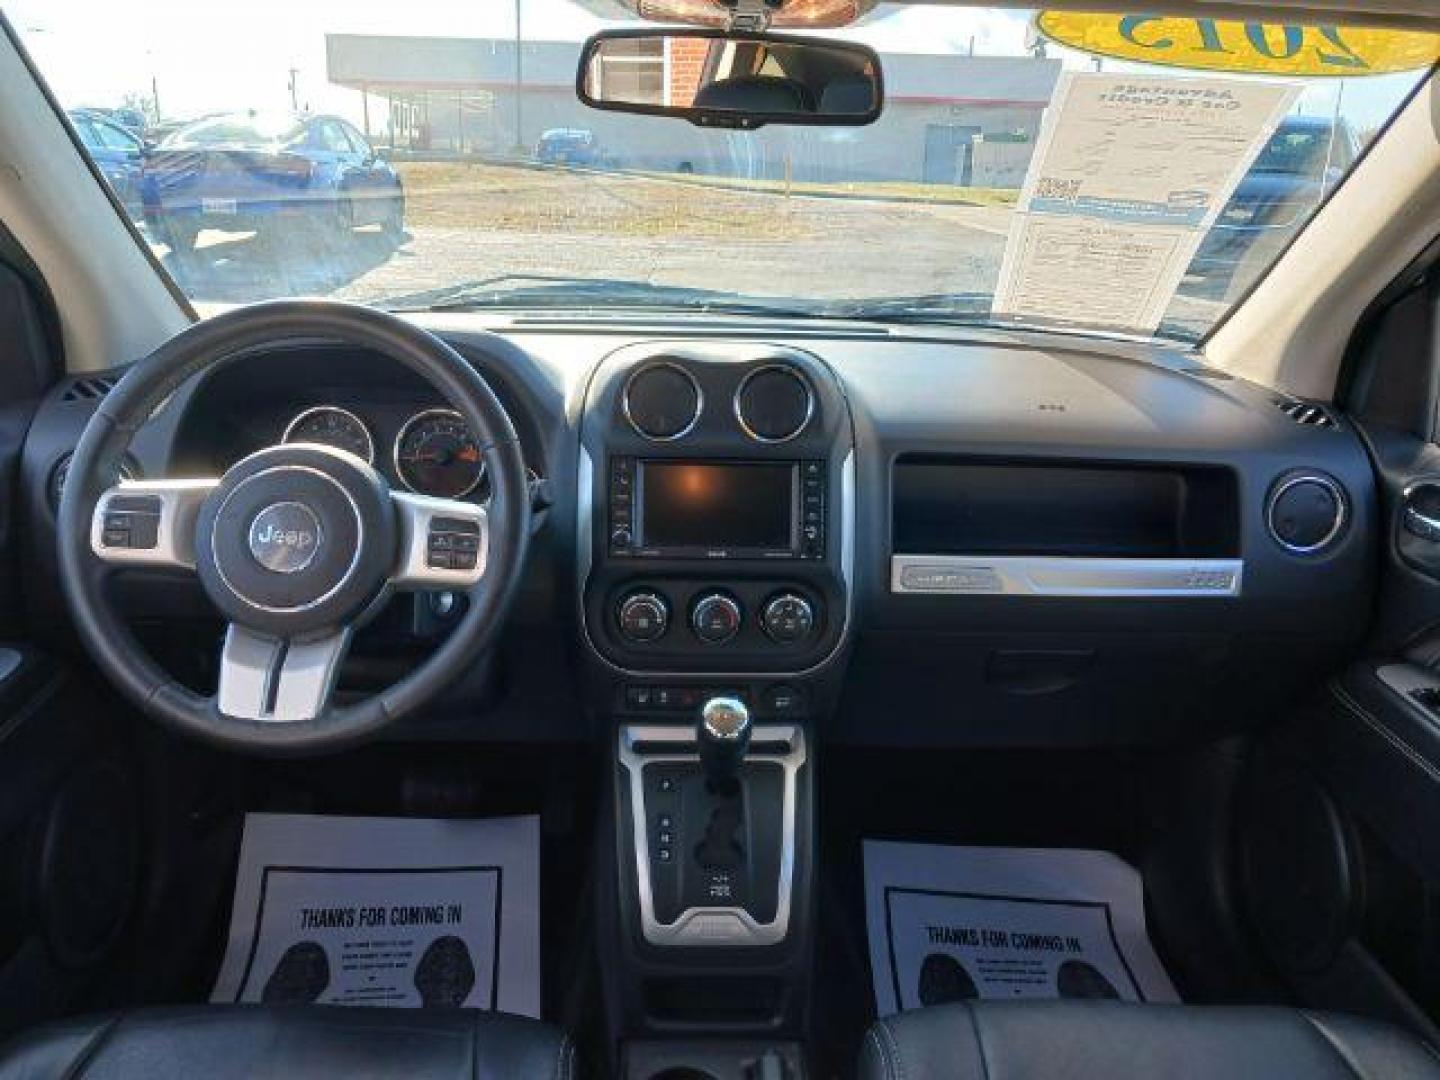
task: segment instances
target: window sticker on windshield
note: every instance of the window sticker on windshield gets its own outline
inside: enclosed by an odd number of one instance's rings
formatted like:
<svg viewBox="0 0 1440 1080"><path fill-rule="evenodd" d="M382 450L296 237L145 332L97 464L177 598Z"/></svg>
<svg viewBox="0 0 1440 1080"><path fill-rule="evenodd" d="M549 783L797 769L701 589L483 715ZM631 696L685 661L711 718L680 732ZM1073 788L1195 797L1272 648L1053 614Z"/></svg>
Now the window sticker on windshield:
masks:
<svg viewBox="0 0 1440 1080"><path fill-rule="evenodd" d="M996 315L1064 321L1142 333L1156 330L1204 236L1300 92L1296 83L1217 78L1202 79L1157 75L1063 74L1046 115L1012 222L993 303Z"/></svg>
<svg viewBox="0 0 1440 1080"><path fill-rule="evenodd" d="M1000 314L1150 333L1158 327L1202 239L1298 95L1300 86L1286 82L1177 78L1167 75L1081 75L1063 74L1047 112L1012 222L992 309Z"/></svg>

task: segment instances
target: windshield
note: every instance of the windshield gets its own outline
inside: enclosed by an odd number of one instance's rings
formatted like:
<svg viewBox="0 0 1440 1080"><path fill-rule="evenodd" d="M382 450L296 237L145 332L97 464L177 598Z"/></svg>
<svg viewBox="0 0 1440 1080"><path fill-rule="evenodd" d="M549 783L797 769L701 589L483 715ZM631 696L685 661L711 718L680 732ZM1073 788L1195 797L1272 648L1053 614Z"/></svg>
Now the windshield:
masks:
<svg viewBox="0 0 1440 1080"><path fill-rule="evenodd" d="M602 28L641 27L627 0L525 0L455 4L449 0L230 0L200 5L154 0L98 7L89 0L0 0L9 21L71 117L90 111L144 138L144 151L106 159L91 133L82 133L100 172L163 268L204 314L219 305L292 295L325 295L400 310L477 308L758 312L797 317L1016 325L1194 341L1203 337L1283 251L1427 73L1436 51L1413 34L1388 54L1375 31L1114 15L1102 26L1072 24L1103 18L995 8L859 2L854 25L820 32L868 44L881 56L886 92L882 117L868 127L766 127L750 132L705 130L678 119L589 110L574 93L581 42ZM690 101L706 60L669 46L640 44L608 54L602 77L646 102Z"/></svg>
<svg viewBox="0 0 1440 1080"><path fill-rule="evenodd" d="M1253 172L1300 176L1319 177L1327 168L1342 168L1349 163L1348 133L1327 122L1303 124L1293 122L1283 124L1263 149L1252 168Z"/></svg>

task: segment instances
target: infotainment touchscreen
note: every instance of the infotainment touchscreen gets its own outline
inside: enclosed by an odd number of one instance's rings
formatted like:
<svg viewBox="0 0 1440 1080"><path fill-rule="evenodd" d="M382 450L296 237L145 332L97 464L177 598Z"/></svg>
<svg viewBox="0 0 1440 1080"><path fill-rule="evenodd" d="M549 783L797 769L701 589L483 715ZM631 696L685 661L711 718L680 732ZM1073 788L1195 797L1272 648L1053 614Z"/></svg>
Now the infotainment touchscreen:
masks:
<svg viewBox="0 0 1440 1080"><path fill-rule="evenodd" d="M798 466L794 463L710 463L643 461L639 472L639 543L648 549L681 549L791 551L798 545Z"/></svg>

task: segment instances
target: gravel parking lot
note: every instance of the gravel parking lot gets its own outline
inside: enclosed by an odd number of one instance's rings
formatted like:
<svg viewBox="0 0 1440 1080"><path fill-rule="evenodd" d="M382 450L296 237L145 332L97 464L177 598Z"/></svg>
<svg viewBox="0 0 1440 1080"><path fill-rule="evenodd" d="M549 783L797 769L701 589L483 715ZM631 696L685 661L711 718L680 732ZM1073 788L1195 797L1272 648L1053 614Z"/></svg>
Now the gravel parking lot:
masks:
<svg viewBox="0 0 1440 1080"><path fill-rule="evenodd" d="M321 251L274 244L255 234L203 232L198 251L178 261L163 246L156 249L196 300L226 302L284 295L328 295L364 302L378 302L494 277L603 278L718 290L754 296L841 299L936 293L990 292L994 288L1012 211L1004 206L837 196L707 186L690 180L487 165L435 163L405 165L407 233L397 246L370 229L330 240ZM1180 305L1208 304L1181 298Z"/></svg>

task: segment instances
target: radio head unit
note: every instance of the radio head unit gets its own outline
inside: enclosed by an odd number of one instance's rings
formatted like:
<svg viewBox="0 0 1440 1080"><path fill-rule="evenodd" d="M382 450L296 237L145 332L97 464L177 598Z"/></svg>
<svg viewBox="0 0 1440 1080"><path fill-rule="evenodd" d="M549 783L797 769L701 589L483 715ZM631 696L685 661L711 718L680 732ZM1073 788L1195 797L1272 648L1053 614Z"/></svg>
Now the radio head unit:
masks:
<svg viewBox="0 0 1440 1080"><path fill-rule="evenodd" d="M826 473L823 461L719 461L613 458L609 468L609 552L615 556L690 559L823 559L825 551Z"/></svg>

